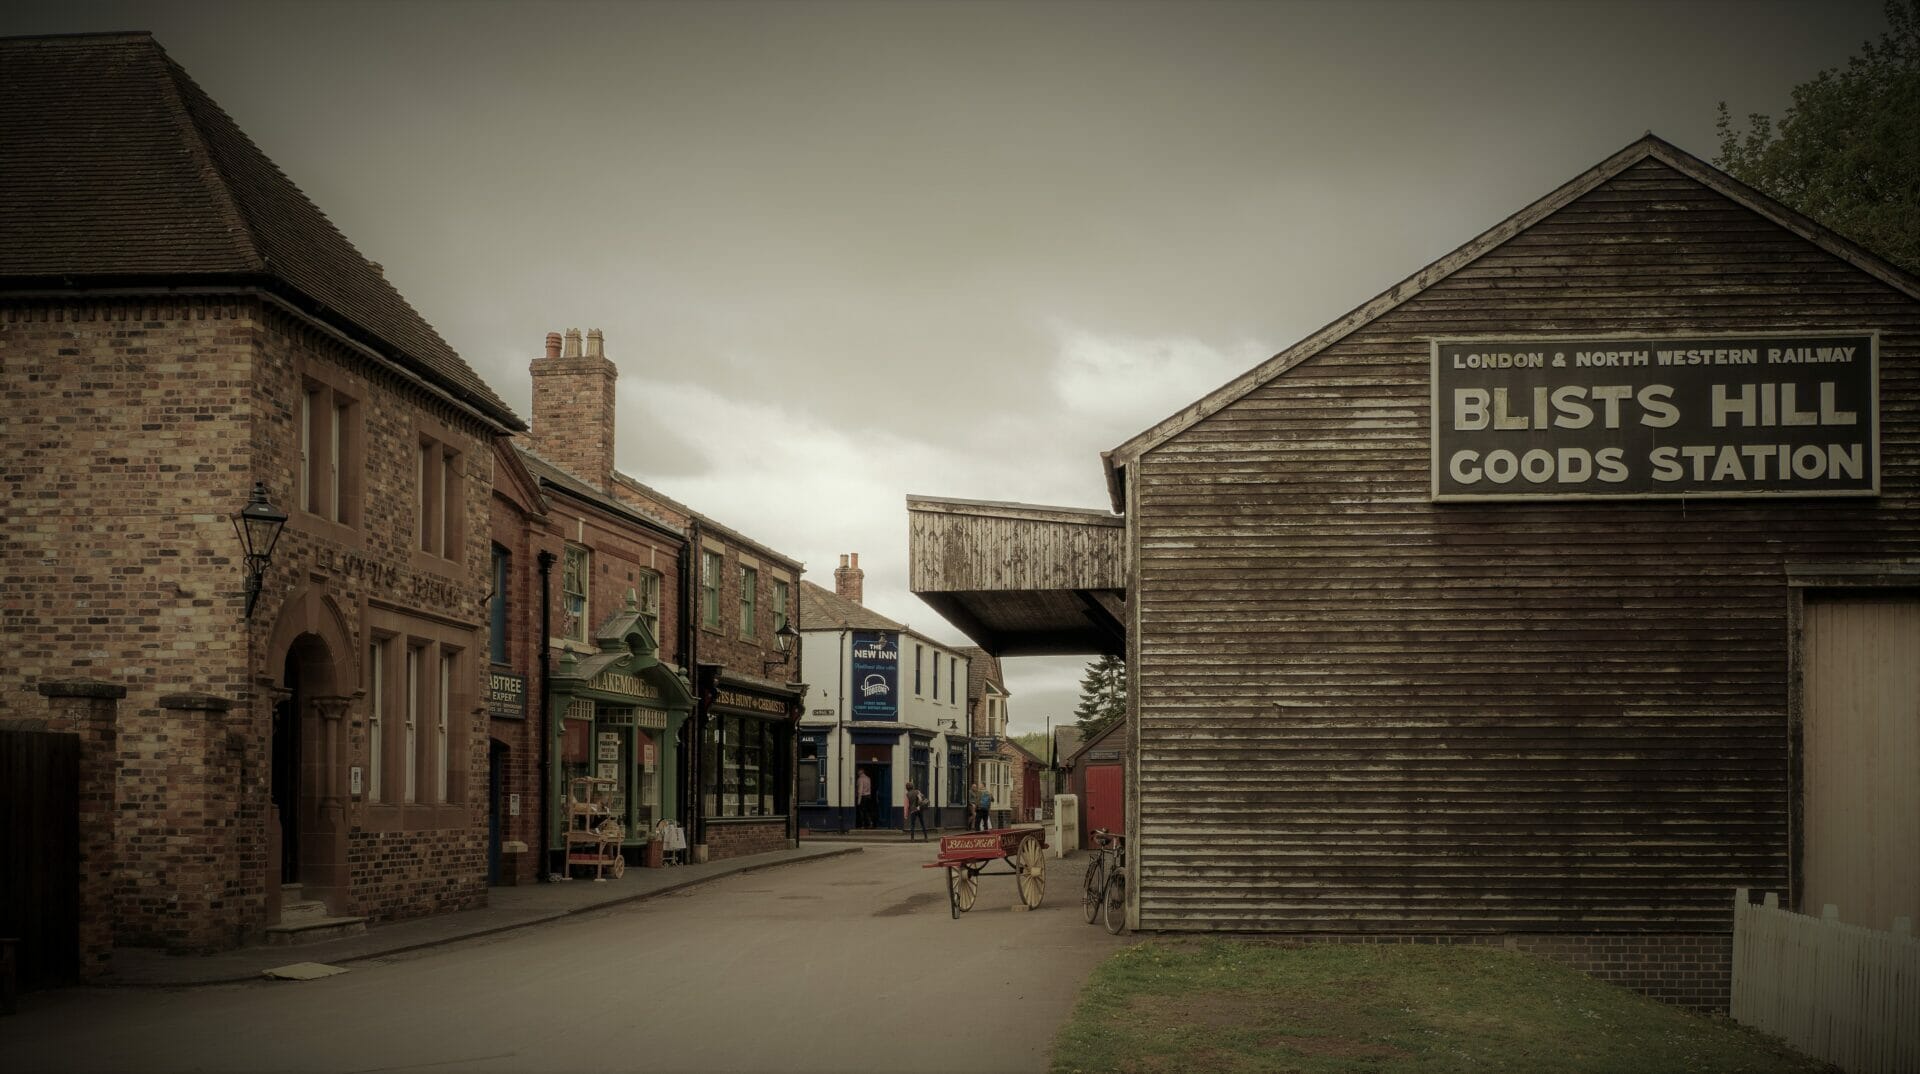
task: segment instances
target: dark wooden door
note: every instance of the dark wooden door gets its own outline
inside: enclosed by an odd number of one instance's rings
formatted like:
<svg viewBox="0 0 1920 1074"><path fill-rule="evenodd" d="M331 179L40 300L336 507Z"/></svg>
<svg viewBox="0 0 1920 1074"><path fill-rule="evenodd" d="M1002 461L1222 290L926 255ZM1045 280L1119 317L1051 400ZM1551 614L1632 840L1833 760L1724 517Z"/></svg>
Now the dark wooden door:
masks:
<svg viewBox="0 0 1920 1074"><path fill-rule="evenodd" d="M0 935L18 939L16 975L20 988L29 989L71 983L77 980L79 932L78 736L69 734L0 730ZM89 878L92 883L107 884L109 877Z"/></svg>

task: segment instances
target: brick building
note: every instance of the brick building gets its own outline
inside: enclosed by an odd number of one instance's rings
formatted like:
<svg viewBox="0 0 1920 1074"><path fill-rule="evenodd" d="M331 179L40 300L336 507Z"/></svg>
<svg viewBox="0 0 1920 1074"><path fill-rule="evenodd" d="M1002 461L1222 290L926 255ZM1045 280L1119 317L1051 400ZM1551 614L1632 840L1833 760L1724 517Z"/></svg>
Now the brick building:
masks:
<svg viewBox="0 0 1920 1074"><path fill-rule="evenodd" d="M1013 820L1016 787L1014 754L1001 748L1005 744L1010 694L1006 688L999 659L976 645L959 649L969 668L967 693L969 724L974 741L970 781L991 793L991 824L1001 826Z"/></svg>
<svg viewBox="0 0 1920 1074"><path fill-rule="evenodd" d="M598 330L549 335L545 354L531 364L534 406L531 450L522 453L548 504L548 515L525 539L528 550L554 556L547 608L548 847L557 847L567 780L585 775L615 779L630 859L639 860L644 831L667 819L681 825L697 854L724 857L786 847L797 837L792 805L794 733L801 690L789 681L801 665L780 651L778 635L797 611L802 565L614 469L616 369ZM530 675L530 696L538 696L537 646L529 646L516 673ZM538 623L521 616L514 627L538 638ZM537 760L522 798L538 793ZM539 745L522 733L523 753ZM538 614L538 595L525 606Z"/></svg>
<svg viewBox="0 0 1920 1074"><path fill-rule="evenodd" d="M88 732L82 770L118 773L82 796L114 807L84 809L85 974L98 970L110 944L199 952L233 946L293 916L390 919L478 905L484 898L486 723L480 701L487 646L488 526L496 440L522 423L386 280L146 34L8 39L0 44L0 163L8 189L0 204L0 448L8 503L0 591L8 658L0 670L0 705L10 719ZM289 516L250 614L232 517L257 483Z"/></svg>

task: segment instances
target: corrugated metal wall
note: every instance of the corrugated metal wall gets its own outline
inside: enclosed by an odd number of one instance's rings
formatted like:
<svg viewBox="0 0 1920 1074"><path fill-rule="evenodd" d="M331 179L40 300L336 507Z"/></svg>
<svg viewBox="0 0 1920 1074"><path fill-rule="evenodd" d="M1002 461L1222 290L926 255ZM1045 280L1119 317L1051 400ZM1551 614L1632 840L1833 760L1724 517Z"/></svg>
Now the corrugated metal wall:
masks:
<svg viewBox="0 0 1920 1074"><path fill-rule="evenodd" d="M1784 888L1788 870L1789 565L1919 556L1920 308L1909 298L1674 170L1652 160L1635 165L1411 300L1141 457L1130 474L1137 606L1141 927L1404 932L1727 928L1732 887ZM1842 329L1882 329L1882 499L1433 505L1429 500L1428 351L1434 336Z"/></svg>

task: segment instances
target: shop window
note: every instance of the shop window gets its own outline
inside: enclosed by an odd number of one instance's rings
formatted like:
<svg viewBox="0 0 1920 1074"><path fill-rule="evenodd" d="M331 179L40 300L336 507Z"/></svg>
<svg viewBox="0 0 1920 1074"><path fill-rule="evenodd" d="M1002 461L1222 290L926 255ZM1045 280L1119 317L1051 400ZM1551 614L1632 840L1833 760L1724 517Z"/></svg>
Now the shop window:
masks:
<svg viewBox="0 0 1920 1074"><path fill-rule="evenodd" d="M574 545L567 545L564 551L561 585L562 596L561 637L567 640L583 643L587 642L589 605L590 563L589 549Z"/></svg>
<svg viewBox="0 0 1920 1074"><path fill-rule="evenodd" d="M703 549L701 556L701 621L704 628L719 629L721 624L720 600L721 575L723 562L720 553Z"/></svg>
<svg viewBox="0 0 1920 1074"><path fill-rule="evenodd" d="M773 616L772 629L777 632L785 628L789 621L789 604L791 587L787 581L775 579L772 584Z"/></svg>
<svg viewBox="0 0 1920 1074"><path fill-rule="evenodd" d="M953 749L948 752L947 774L948 788L947 804L951 806L966 806L967 782L965 778L965 755L963 750Z"/></svg>
<svg viewBox="0 0 1920 1074"><path fill-rule="evenodd" d="M508 550L495 543L492 547L492 592L489 605L490 617L490 660L497 665L510 663L508 639L508 587L511 577L511 555Z"/></svg>
<svg viewBox="0 0 1920 1074"><path fill-rule="evenodd" d="M931 776L930 749L926 747L913 747L911 751L910 770L910 777L916 788L931 797Z"/></svg>
<svg viewBox="0 0 1920 1074"><path fill-rule="evenodd" d="M826 765L827 753L824 735L804 735L797 742L798 766L796 785L797 800L803 804L826 805Z"/></svg>
<svg viewBox="0 0 1920 1074"><path fill-rule="evenodd" d="M755 568L743 566L740 569L740 636L745 639L754 637L756 630L757 608L757 587L758 573Z"/></svg>
<svg viewBox="0 0 1920 1074"><path fill-rule="evenodd" d="M300 399L298 421L298 504L303 511L331 522L351 526L358 525L357 478L362 437L359 401L333 386L309 380Z"/></svg>
<svg viewBox="0 0 1920 1074"><path fill-rule="evenodd" d="M457 562L463 558L464 514L463 484L460 474L461 454L435 439L423 436L418 444L416 533L418 549L424 553Z"/></svg>
<svg viewBox="0 0 1920 1074"><path fill-rule="evenodd" d="M748 817L784 815L787 806L783 775L784 729L774 722L750 717L715 716L709 724L702 765L708 817Z"/></svg>

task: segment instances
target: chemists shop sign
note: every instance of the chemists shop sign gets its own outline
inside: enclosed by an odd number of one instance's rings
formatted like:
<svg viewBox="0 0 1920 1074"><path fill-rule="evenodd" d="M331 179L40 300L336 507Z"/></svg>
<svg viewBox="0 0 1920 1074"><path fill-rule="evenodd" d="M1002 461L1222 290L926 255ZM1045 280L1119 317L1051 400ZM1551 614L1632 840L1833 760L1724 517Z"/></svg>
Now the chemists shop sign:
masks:
<svg viewBox="0 0 1920 1074"><path fill-rule="evenodd" d="M1434 500L1873 495L1878 493L1877 333L1864 334L1574 339L1442 340L1432 346L1432 491Z"/></svg>

